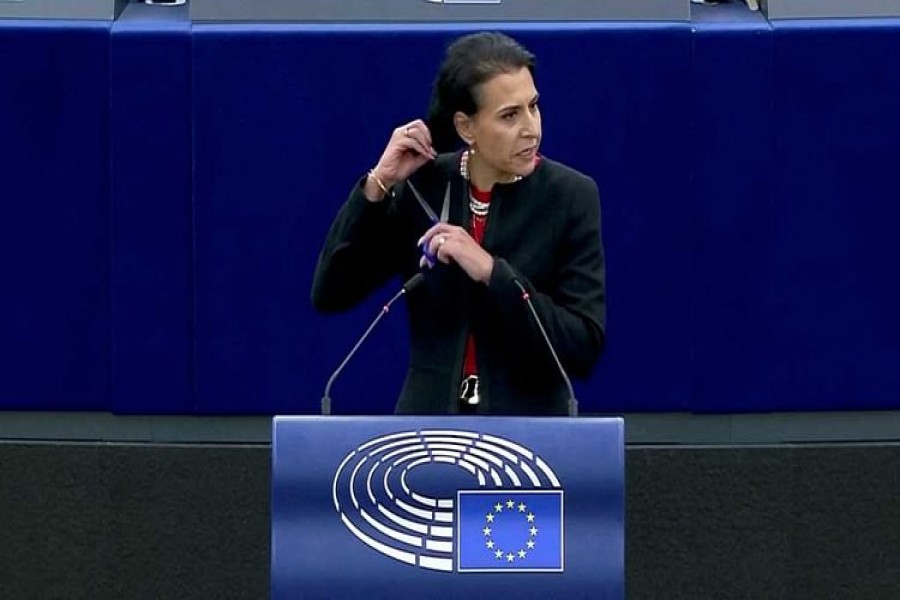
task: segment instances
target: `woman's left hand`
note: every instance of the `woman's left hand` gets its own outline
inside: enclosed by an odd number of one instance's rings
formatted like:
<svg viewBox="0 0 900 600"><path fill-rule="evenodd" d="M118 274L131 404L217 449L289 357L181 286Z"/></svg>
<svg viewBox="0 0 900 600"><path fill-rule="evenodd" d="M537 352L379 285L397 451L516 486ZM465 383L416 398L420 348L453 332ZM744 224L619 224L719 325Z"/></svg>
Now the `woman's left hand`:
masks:
<svg viewBox="0 0 900 600"><path fill-rule="evenodd" d="M438 223L430 228L419 240L418 245L427 248L428 254L435 257L444 264L455 263L466 272L472 280L486 284L490 279L493 268L493 257L478 244L464 228L446 223ZM420 260L420 267L432 267L424 256Z"/></svg>

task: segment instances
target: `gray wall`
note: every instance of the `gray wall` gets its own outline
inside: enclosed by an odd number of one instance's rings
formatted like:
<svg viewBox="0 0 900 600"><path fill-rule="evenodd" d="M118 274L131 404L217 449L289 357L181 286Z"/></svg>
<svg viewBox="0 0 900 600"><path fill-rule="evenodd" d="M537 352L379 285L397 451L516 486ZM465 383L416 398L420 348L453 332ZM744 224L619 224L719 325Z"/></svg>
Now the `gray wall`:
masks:
<svg viewBox="0 0 900 600"><path fill-rule="evenodd" d="M654 20L667 21L687 21L690 15L690 0L610 0L596 1L574 0L506 0L490 4L444 4L421 0L298 0L291 2L280 0L191 0L191 18L196 21L283 21L372 22L399 21L403 22L532 21Z"/></svg>
<svg viewBox="0 0 900 600"><path fill-rule="evenodd" d="M129 0L0 0L0 18L74 19L99 20L114 20Z"/></svg>
<svg viewBox="0 0 900 600"><path fill-rule="evenodd" d="M552 0L502 0L498 3L466 5L443 4L432 0L231 0L189 0L191 18L196 21L249 21L376 22L397 21L401 22L538 21L686 21L690 19L690 0ZM900 0L761 0L762 10L769 19L852 17L900 17ZM0 18L73 19L114 20L130 0L0 0Z"/></svg>
<svg viewBox="0 0 900 600"><path fill-rule="evenodd" d="M851 17L893 17L900 16L900 0L761 0L761 8L769 19L818 18Z"/></svg>

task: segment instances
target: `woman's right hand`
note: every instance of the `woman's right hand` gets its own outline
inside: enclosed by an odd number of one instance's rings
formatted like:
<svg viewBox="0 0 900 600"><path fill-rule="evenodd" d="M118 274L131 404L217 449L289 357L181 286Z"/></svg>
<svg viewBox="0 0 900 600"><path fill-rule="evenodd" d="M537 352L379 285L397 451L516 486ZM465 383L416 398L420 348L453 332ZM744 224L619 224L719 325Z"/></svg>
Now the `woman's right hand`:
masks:
<svg viewBox="0 0 900 600"><path fill-rule="evenodd" d="M399 127L394 130L380 159L372 171L377 182L370 176L366 186L367 192L372 191L373 195L366 192L366 196L373 200L383 199L384 193L378 181L388 189L408 177L427 162L436 158L437 154L432 146L431 134L427 126L420 118Z"/></svg>

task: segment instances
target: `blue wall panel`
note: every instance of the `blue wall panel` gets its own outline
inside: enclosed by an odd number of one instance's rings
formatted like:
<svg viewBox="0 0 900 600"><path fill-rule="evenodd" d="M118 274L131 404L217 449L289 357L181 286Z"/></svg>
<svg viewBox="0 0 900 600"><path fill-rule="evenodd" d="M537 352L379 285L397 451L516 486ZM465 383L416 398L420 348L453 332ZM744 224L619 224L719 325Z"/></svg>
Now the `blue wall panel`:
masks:
<svg viewBox="0 0 900 600"><path fill-rule="evenodd" d="M771 77L772 31L760 14L737 5L695 10L692 122L692 209L691 341L691 409L702 411L722 411L725 406L748 412L770 407L773 383L772 357L768 350L772 335L772 294L769 276L773 265L779 258L772 243L777 215L770 186L773 169L771 147L774 140L772 106L774 92Z"/></svg>
<svg viewBox="0 0 900 600"><path fill-rule="evenodd" d="M111 55L112 217L113 277L113 374L112 405L115 412L168 413L190 412L194 409L193 384L193 263L191 135L191 41L187 7L161 9L140 4L130 4L112 28Z"/></svg>
<svg viewBox="0 0 900 600"><path fill-rule="evenodd" d="M110 276L109 235L109 67L108 62L109 24L103 23L0 21L0 290L0 407L27 409L101 409L109 404Z"/></svg>
<svg viewBox="0 0 900 600"><path fill-rule="evenodd" d="M900 173L898 169L900 130L900 71L896 58L900 55L899 21L850 20L825 22L787 22L774 24L775 139L771 183L778 214L772 242L776 260L768 276L773 302L770 342L759 350L770 353L774 384L770 391L772 407L806 410L897 407L900 396L900 283L895 275L900 258L900 236L896 235L900 214Z"/></svg>

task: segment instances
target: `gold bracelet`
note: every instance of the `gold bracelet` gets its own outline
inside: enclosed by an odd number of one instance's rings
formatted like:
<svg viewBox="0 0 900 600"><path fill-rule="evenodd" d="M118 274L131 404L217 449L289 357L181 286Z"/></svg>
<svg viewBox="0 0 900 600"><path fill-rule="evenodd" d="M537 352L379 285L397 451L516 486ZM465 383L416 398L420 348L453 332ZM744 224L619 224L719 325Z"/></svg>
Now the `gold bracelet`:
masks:
<svg viewBox="0 0 900 600"><path fill-rule="evenodd" d="M375 173L374 168L368 171L368 176L373 180L383 193L384 195L388 196L392 195L390 190L384 183Z"/></svg>

